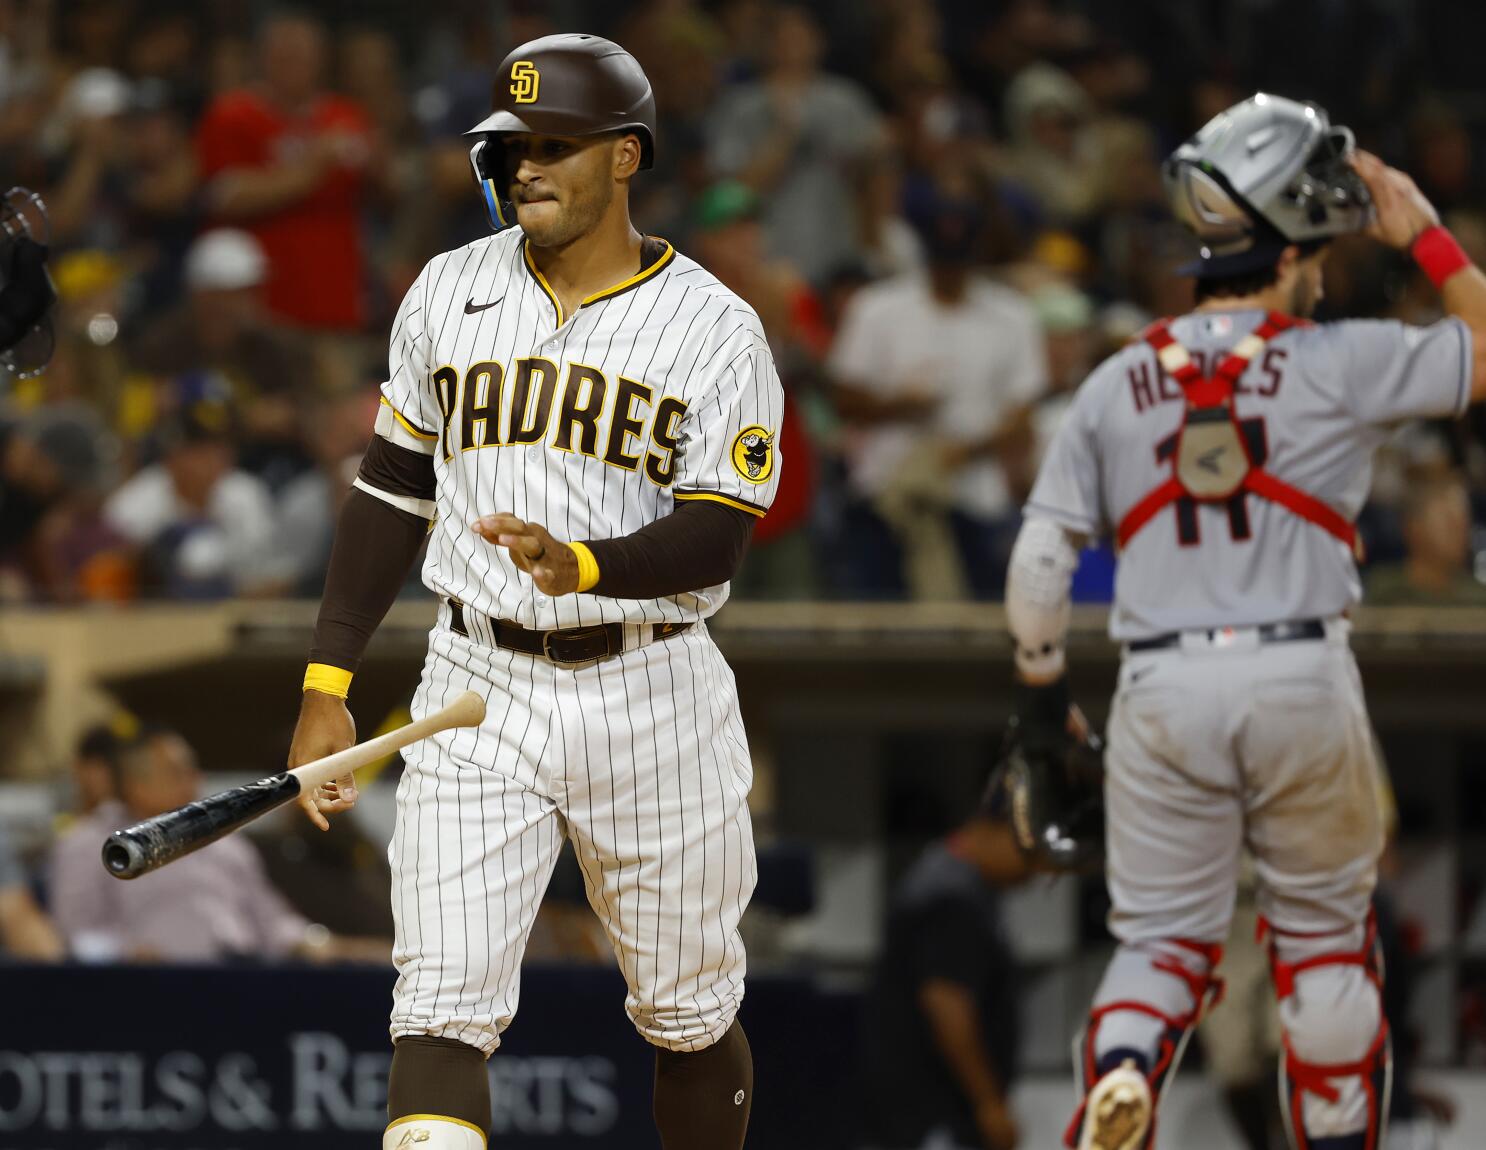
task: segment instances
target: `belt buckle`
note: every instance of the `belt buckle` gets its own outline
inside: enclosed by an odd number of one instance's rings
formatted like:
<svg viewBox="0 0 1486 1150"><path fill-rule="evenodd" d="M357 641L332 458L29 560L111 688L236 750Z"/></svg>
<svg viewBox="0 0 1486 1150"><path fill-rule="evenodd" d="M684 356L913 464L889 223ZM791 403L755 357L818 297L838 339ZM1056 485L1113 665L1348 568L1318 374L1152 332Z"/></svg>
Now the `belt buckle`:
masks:
<svg viewBox="0 0 1486 1150"><path fill-rule="evenodd" d="M574 665L606 658L613 654L609 628L604 623L581 628L543 632L542 651L545 658L558 665ZM603 640L601 646L583 646L594 638ZM564 648L573 653L564 653Z"/></svg>

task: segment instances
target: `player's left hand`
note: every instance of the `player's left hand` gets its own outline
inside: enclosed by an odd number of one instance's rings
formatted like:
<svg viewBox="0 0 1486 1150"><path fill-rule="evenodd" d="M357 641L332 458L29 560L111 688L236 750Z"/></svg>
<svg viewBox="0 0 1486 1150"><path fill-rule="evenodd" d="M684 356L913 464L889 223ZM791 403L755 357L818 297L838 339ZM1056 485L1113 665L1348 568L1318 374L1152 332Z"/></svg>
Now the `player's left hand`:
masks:
<svg viewBox="0 0 1486 1150"><path fill-rule="evenodd" d="M577 592L579 577L577 556L568 544L556 539L542 525L526 522L511 514L503 513L479 517L471 525L472 529L488 542L505 548L516 566L530 575L537 588L545 594L554 596Z"/></svg>
<svg viewBox="0 0 1486 1150"><path fill-rule="evenodd" d="M1352 165L1367 186L1373 200L1374 216L1367 229L1367 235L1397 250L1408 250L1423 231L1440 224L1440 218L1437 211L1409 175L1387 165L1375 155L1359 150L1352 158Z"/></svg>

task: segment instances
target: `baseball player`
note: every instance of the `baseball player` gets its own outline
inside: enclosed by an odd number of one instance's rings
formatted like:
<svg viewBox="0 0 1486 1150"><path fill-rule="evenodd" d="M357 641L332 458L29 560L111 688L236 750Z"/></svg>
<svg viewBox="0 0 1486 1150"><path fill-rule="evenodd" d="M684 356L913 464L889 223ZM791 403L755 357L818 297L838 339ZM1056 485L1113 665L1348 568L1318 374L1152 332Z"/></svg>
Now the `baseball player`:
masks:
<svg viewBox="0 0 1486 1150"><path fill-rule="evenodd" d="M351 744L354 729L343 700L364 647L427 536L423 578L441 601L413 711L415 719L469 688L487 697L486 723L423 741L407 753L390 856L397 940L387 1147L468 1150L486 1145L492 1111L484 1065L516 1011L523 949L563 839L570 840L628 986L626 1013L656 1052L654 1115L666 1150L723 1150L742 1146L752 1099L752 1057L735 1015L743 994L744 954L737 927L756 880L748 807L751 767L732 674L709 636L705 620L727 600L729 581L778 484L781 388L757 315L699 265L630 224L628 185L655 153L655 102L641 66L617 44L589 35L554 35L524 44L504 59L494 84L494 112L472 130L472 163L498 234L431 259L408 293L396 318L376 433L340 519L290 759L298 763ZM353 779L324 788L304 805L317 824L356 801Z"/></svg>
<svg viewBox="0 0 1486 1150"><path fill-rule="evenodd" d="M1220 989L1216 971L1230 924L1240 848L1252 851L1284 1038L1280 1089L1292 1145L1317 1150L1373 1150L1380 1146L1389 1086L1389 1050L1369 906L1382 839L1371 738L1345 614L1359 598L1354 521L1367 495L1373 453L1400 420L1458 415L1486 394L1486 277L1467 259L1409 177L1360 152L1322 109L1260 93L1217 116L1168 160L1164 173L1177 215L1201 240L1194 312L1156 325L1096 369L1079 391L1042 465L1010 563L1007 609L1026 695L1020 719L1029 731L1060 734L1070 710L1063 663L1070 580L1083 539L1110 531L1121 549L1110 632L1125 648L1107 736L1105 795L1110 926L1119 943L1074 1050L1081 1098L1066 1143L1081 1150L1134 1150L1154 1144L1156 1107L1195 1023ZM1439 290L1448 318L1423 329L1389 321L1312 324L1328 238L1359 230L1413 257Z"/></svg>

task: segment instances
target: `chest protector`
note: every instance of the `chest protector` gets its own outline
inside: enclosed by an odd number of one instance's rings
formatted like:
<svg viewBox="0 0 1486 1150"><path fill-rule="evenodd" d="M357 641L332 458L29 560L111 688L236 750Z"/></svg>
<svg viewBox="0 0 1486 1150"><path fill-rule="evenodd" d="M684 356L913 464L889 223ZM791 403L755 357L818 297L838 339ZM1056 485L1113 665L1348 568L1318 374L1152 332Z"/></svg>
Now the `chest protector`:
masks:
<svg viewBox="0 0 1486 1150"><path fill-rule="evenodd" d="M1117 542L1120 550L1163 509L1183 499L1212 504L1225 503L1243 492L1277 504L1331 534L1356 552L1357 536L1353 523L1323 502L1272 475L1255 462L1234 410L1233 398L1238 381L1251 362L1277 334L1306 322L1272 311L1255 330L1237 343L1210 376L1204 377L1190 353L1171 334L1169 320L1157 321L1141 337L1155 350L1161 369L1181 386L1186 406L1171 461L1173 474L1134 505L1117 526Z"/></svg>

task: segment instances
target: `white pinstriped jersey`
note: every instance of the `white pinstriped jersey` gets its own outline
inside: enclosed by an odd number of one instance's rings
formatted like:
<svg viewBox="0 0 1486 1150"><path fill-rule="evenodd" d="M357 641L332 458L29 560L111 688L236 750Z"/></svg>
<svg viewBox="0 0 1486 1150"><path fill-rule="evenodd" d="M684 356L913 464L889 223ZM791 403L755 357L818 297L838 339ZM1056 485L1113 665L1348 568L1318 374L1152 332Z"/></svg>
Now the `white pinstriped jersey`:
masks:
<svg viewBox="0 0 1486 1150"><path fill-rule="evenodd" d="M583 594L548 598L498 549L468 527L477 516L505 512L544 526L559 540L582 541L624 536L670 513L678 499L711 499L762 516L774 498L781 464L776 440L784 401L768 344L754 310L700 266L668 245L639 274L587 299L568 316L528 255L523 231L514 228L436 257L426 265L401 305L394 327L377 434L434 458L437 494L433 504L390 495L356 481L368 493L434 520L422 579L435 593L460 600L478 612L540 630L606 623L690 622L713 614L728 597L726 584L661 599L625 600Z"/></svg>

